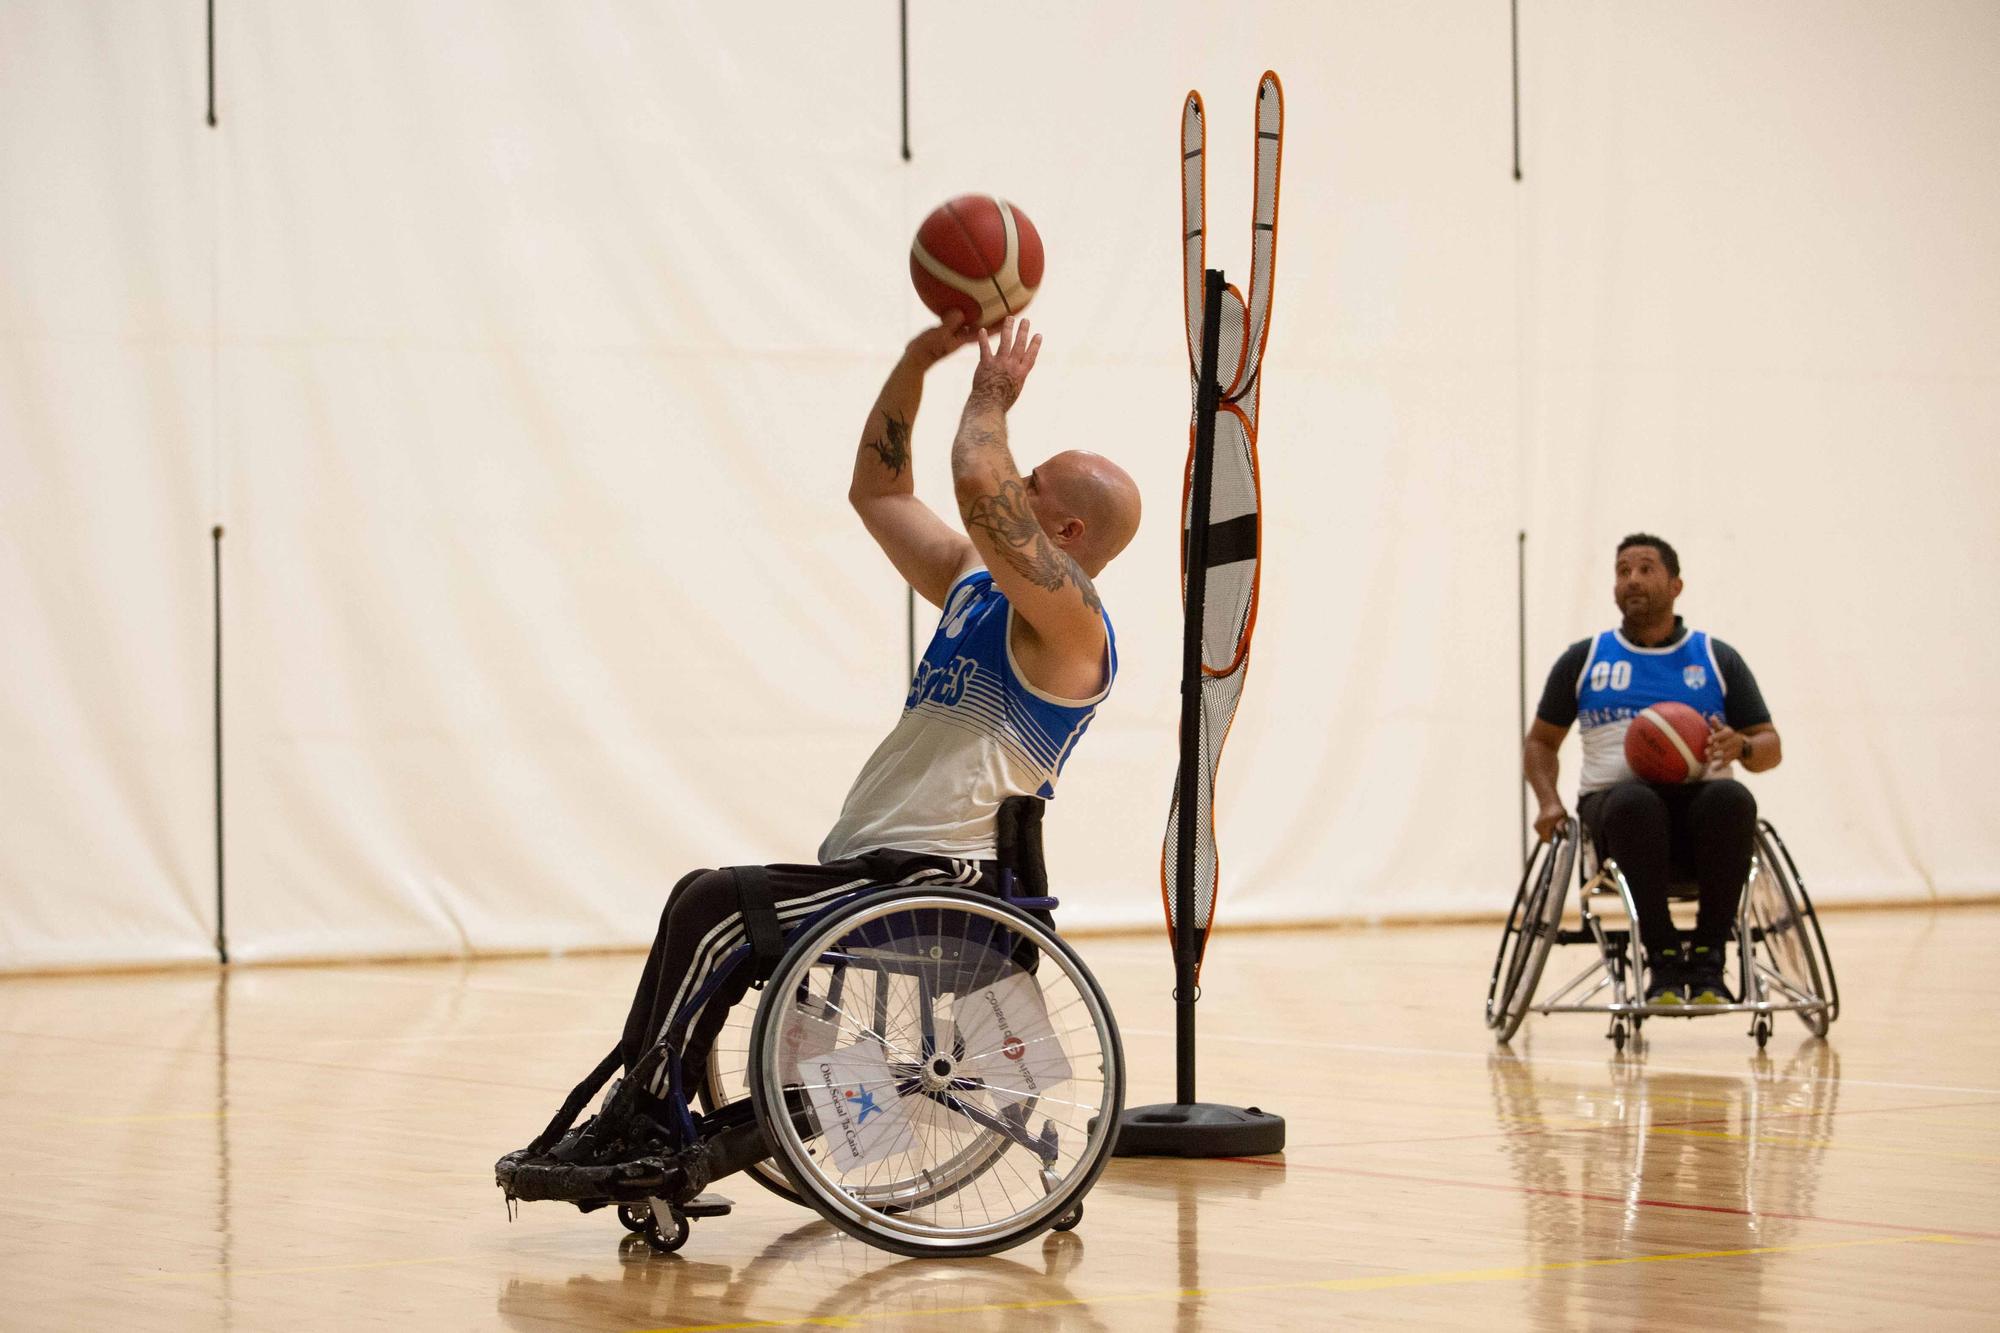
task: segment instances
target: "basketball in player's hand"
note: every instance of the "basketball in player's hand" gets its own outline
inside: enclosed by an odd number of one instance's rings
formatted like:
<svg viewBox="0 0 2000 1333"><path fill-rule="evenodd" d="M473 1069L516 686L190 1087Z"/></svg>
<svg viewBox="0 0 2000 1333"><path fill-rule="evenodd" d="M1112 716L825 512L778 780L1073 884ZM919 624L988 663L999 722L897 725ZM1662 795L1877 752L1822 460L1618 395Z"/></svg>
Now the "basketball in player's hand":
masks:
<svg viewBox="0 0 2000 1333"><path fill-rule="evenodd" d="M1625 737L1624 751L1627 764L1643 781L1674 784L1699 780L1706 771L1705 753L1711 730L1704 717L1692 707L1678 702L1661 702L1644 709L1632 718Z"/></svg>
<svg viewBox="0 0 2000 1333"><path fill-rule="evenodd" d="M975 194L956 197L932 211L920 226L910 251L910 273L921 300L941 318L952 308L963 312L967 326L994 327L1010 314L1020 314L1037 291L1043 276L1043 247L1035 227L1021 210L999 197Z"/></svg>

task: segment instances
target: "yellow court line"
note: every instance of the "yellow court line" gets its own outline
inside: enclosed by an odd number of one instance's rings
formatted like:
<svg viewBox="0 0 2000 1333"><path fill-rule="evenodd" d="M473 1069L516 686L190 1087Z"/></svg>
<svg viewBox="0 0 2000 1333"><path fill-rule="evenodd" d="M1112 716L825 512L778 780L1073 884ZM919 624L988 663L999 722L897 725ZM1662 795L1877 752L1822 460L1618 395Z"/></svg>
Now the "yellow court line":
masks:
<svg viewBox="0 0 2000 1333"><path fill-rule="evenodd" d="M1818 1149L1833 1148L1852 1151L1988 1163L2000 1162L2000 1156L1981 1154L1959 1153L1919 1148L1860 1143L1844 1140L1778 1135L1747 1135L1730 1131L1704 1130L1672 1126L1660 1126L1648 1130L1653 1135L1731 1140L1789 1147Z"/></svg>
<svg viewBox="0 0 2000 1333"><path fill-rule="evenodd" d="M1154 1301L1174 1301L1236 1295L1313 1291L1354 1292L1486 1282L1528 1280L1556 1272L1603 1267L1920 1243L1966 1245L1975 1243L1947 1232L1922 1235L1552 1262L1533 1266L1388 1275L1234 1287L1175 1289L1032 1301L994 1303L918 1311L907 1310L653 1328L639 1333L732 1333L741 1330L805 1327L861 1328L884 1319L996 1313Z"/></svg>

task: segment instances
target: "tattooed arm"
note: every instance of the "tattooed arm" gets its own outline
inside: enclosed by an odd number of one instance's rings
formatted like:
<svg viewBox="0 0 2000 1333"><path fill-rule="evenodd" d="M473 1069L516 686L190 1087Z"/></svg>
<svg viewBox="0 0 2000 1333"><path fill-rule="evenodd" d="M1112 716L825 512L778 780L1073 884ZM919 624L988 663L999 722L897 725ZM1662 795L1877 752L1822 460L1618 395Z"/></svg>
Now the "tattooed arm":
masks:
<svg viewBox="0 0 2000 1333"><path fill-rule="evenodd" d="M855 458L848 498L867 528L905 580L927 600L941 606L953 583L978 561L969 541L915 497L911 449L912 430L921 401L924 376L928 368L970 339L956 315L913 339L886 380L865 423Z"/></svg>
<svg viewBox="0 0 2000 1333"><path fill-rule="evenodd" d="M1089 576L1043 529L1035 511L1035 481L1021 478L1008 446L1006 417L1037 357L1041 338L1028 339L1025 321L1016 329L1011 318L992 349L980 334L980 359L953 447L952 462L955 490L968 536L997 583L1041 645L1059 660L1058 671L1073 678L1075 668L1085 668L1095 679L1106 641L1099 598Z"/></svg>

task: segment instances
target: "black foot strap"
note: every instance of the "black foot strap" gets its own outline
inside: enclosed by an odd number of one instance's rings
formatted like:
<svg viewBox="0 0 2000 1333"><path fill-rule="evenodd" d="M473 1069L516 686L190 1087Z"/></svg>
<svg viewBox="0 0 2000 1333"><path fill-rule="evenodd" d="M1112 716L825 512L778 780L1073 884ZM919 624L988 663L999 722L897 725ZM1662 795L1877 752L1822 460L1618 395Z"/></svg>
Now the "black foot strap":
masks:
<svg viewBox="0 0 2000 1333"><path fill-rule="evenodd" d="M615 1046L572 1092L561 1108L542 1133L523 1150L524 1154L537 1155L544 1152L566 1133L589 1100L603 1087L622 1062L621 1050Z"/></svg>

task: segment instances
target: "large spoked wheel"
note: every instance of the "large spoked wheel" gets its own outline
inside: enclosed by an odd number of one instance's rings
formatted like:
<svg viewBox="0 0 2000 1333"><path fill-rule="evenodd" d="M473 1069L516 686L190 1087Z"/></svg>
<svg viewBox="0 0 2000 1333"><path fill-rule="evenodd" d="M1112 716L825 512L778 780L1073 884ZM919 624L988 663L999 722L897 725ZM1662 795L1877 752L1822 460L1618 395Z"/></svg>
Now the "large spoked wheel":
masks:
<svg viewBox="0 0 2000 1333"><path fill-rule="evenodd" d="M1498 1042L1508 1042L1523 1023L1562 918L1564 901L1576 854L1577 830L1574 818L1563 821L1550 841L1538 845L1529 857L1503 934L1486 1003L1486 1022Z"/></svg>
<svg viewBox="0 0 2000 1333"><path fill-rule="evenodd" d="M732 1009L709 1052L704 1079L696 1095L703 1113L711 1114L723 1106L750 1097L749 1047L759 1000L770 991L752 991ZM811 1206L792 1187L791 1182L775 1159L767 1158L746 1168L745 1174L772 1193L803 1207Z"/></svg>
<svg viewBox="0 0 2000 1333"><path fill-rule="evenodd" d="M1817 999L1823 1003L1796 1011L1814 1036L1824 1036L1839 1010L1837 983L1818 922L1795 865L1772 824L1760 820L1750 878L1745 891L1750 918L1761 937L1756 946L1755 963L1765 987L1775 986L1787 1000Z"/></svg>
<svg viewBox="0 0 2000 1333"><path fill-rule="evenodd" d="M868 895L799 934L765 990L750 1043L751 1090L762 1128L794 1190L838 1227L878 1247L906 1255L984 1256L1018 1245L1077 1213L1108 1160L1124 1098L1122 1052L1109 1005L1082 960L1049 929L998 899L956 891L912 892L905 887Z"/></svg>

